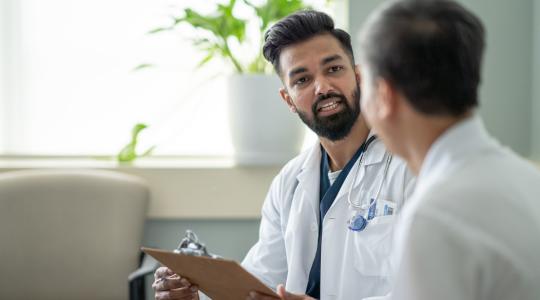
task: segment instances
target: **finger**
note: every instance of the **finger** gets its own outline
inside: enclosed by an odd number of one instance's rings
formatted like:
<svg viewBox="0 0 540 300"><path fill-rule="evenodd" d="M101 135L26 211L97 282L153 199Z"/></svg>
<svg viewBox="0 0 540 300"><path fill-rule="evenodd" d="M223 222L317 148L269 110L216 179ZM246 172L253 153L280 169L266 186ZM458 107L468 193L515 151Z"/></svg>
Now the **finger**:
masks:
<svg viewBox="0 0 540 300"><path fill-rule="evenodd" d="M170 290L189 286L189 284L185 284L186 280L185 279L175 278L161 278L153 282L152 288L156 291L166 291Z"/></svg>
<svg viewBox="0 0 540 300"><path fill-rule="evenodd" d="M264 294L253 291L249 293L247 298L245 299L254 300L276 300L276 298L271 296L265 295Z"/></svg>
<svg viewBox="0 0 540 300"><path fill-rule="evenodd" d="M314 299L306 295L298 295L291 293L287 292L284 285L283 284L279 284L277 287L277 292L281 299L284 300L301 300Z"/></svg>
<svg viewBox="0 0 540 300"><path fill-rule="evenodd" d="M168 268L166 267L160 267L155 271L154 276L156 279L159 278L166 277L174 274L174 272Z"/></svg>
<svg viewBox="0 0 540 300"><path fill-rule="evenodd" d="M286 298L288 293L285 288L283 284L279 284L277 287L277 292L279 296L283 299L288 299Z"/></svg>
<svg viewBox="0 0 540 300"><path fill-rule="evenodd" d="M179 300L182 299L174 295L172 295L170 291L161 291L155 293L155 300Z"/></svg>
<svg viewBox="0 0 540 300"><path fill-rule="evenodd" d="M193 286L189 287L185 287L177 289L171 291L171 295L175 298L172 299L187 300L194 300L198 299L198 287L196 286Z"/></svg>
<svg viewBox="0 0 540 300"><path fill-rule="evenodd" d="M182 287L188 287L192 285L191 282L190 282L186 279L185 278L181 278L179 275L178 278L180 281L182 285Z"/></svg>
<svg viewBox="0 0 540 300"><path fill-rule="evenodd" d="M182 288L165 291L159 291L155 293L155 299L158 300L185 300L198 299L198 289L195 285L191 287L184 287Z"/></svg>

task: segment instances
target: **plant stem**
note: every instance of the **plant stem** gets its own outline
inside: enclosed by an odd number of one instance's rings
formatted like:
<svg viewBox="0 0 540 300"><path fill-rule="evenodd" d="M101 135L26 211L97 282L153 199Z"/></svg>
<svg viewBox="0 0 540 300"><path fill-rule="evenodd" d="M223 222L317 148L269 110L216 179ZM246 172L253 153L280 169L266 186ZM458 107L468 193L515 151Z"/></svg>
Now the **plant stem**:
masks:
<svg viewBox="0 0 540 300"><path fill-rule="evenodd" d="M242 73L244 72L241 65L240 64L234 56L231 51L229 47L228 43L226 39L223 39L224 43L224 49L226 54L231 61L235 67L238 73Z"/></svg>

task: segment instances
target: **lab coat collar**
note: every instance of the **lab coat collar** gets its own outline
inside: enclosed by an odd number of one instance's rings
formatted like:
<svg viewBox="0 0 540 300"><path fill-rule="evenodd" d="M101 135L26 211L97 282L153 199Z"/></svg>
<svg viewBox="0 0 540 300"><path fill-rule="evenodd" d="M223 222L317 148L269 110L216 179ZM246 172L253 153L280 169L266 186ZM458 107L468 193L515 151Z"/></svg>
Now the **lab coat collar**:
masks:
<svg viewBox="0 0 540 300"><path fill-rule="evenodd" d="M358 172L358 176L356 176L356 180L352 183L355 189L359 186L363 179L365 172L365 167L376 164L383 163L384 158L387 151L384 145L380 139L375 139L369 146L366 152L361 165L359 163L359 159L354 165L346 179L336 198L336 200L332 206L337 202L337 200L347 194L349 190L342 188L350 185L354 177L350 175ZM299 182L303 182L310 173L313 181L314 174L317 174L317 185L320 178L320 160L322 155L320 143L317 143L310 151L307 158L304 162L302 169L297 178ZM376 133L372 132L371 131L366 140L367 140ZM311 183L315 184L315 180Z"/></svg>
<svg viewBox="0 0 540 300"><path fill-rule="evenodd" d="M319 193L320 171L321 148L319 143L317 143L311 147L306 154L307 155L296 178L298 182L297 190L302 191L300 194L302 201L309 203L310 210L315 220L319 220Z"/></svg>
<svg viewBox="0 0 540 300"><path fill-rule="evenodd" d="M307 156L302 165L300 171L296 177L298 181L298 188L304 192L305 199L310 203L311 209L318 219L319 204L320 163L322 155L320 143L316 143L306 154ZM352 174L359 172L353 185L354 190L358 187L362 181L365 173L365 168L370 165L382 163L385 157L386 149L383 143L379 139L375 139L368 148L361 166L357 160L346 179L335 200L329 209L328 213L330 213L337 202L349 193L346 187L350 185L353 178ZM375 134L371 132L368 138Z"/></svg>
<svg viewBox="0 0 540 300"><path fill-rule="evenodd" d="M320 170L320 161L322 156L320 143L317 143L311 147L308 151L307 156L302 165L300 172L297 176L298 181L301 182L305 177L310 175L319 174Z"/></svg>
<svg viewBox="0 0 540 300"><path fill-rule="evenodd" d="M482 119L476 114L456 124L445 131L442 135L437 138L428 151L421 167L417 181L418 185L428 180L436 180L438 175L446 173L452 168L458 167L467 157L482 152L498 144L489 134L485 128Z"/></svg>
<svg viewBox="0 0 540 300"><path fill-rule="evenodd" d="M357 161L351 170L349 175L344 183L344 186L348 186L352 183L349 182L355 177L353 174L358 173L356 179L353 183L353 189L357 189L359 185L363 182L367 166L371 166L377 164L383 163L387 153L386 148L382 142L379 138L373 141L366 151L365 156L363 160L361 165ZM347 194L348 190L341 189L338 198L343 196ZM375 134L371 132L368 139ZM359 171L358 168L362 168Z"/></svg>
<svg viewBox="0 0 540 300"><path fill-rule="evenodd" d="M303 163L300 172L297 176L297 178L300 182L307 174L318 174L320 169L320 160L322 156L320 143L317 142L309 151L306 158ZM366 152L363 160L362 165L365 166L381 163L385 157L386 149L384 145L381 140L377 138L376 140L371 143ZM372 130L366 139L367 141L371 136L376 135ZM358 166L357 162L353 169L354 169Z"/></svg>
<svg viewBox="0 0 540 300"><path fill-rule="evenodd" d="M382 162L385 156L386 150L385 146L379 138L375 139L366 151L363 163L364 166L370 165L377 164ZM372 136L376 134L373 131L369 133L368 139Z"/></svg>

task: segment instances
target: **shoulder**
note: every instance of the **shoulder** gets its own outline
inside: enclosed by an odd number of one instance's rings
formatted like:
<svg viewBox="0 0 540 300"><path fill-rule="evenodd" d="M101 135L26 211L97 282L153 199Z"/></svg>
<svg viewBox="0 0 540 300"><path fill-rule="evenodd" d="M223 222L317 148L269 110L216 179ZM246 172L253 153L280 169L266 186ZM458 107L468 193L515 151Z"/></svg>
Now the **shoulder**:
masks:
<svg viewBox="0 0 540 300"><path fill-rule="evenodd" d="M296 189L299 183L298 176L300 174L313 153L313 151L320 151L314 147L303 152L288 162L274 178L266 197L263 207L263 218L267 218L271 216L278 216L283 220L287 220Z"/></svg>
<svg viewBox="0 0 540 300"><path fill-rule="evenodd" d="M278 181L281 186L290 185L295 183L297 177L307 165L313 163L309 161L316 161L312 158L315 156L320 155L320 147L318 143L305 150L294 158L289 161L280 171L276 177L274 181Z"/></svg>

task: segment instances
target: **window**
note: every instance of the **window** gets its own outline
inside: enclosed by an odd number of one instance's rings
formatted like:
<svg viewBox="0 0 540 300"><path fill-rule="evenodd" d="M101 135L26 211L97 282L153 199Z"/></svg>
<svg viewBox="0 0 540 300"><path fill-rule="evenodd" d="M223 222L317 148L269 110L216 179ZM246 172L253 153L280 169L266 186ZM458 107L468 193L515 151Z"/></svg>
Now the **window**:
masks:
<svg viewBox="0 0 540 300"><path fill-rule="evenodd" d="M0 39L2 46L0 50L0 133L0 155L114 155L128 141L131 128L140 121L150 126L141 136L141 148L157 145L155 155L168 155L227 156L233 152L227 127L226 100L223 96L226 87L224 77L217 76L230 67L217 60L194 72L197 63L204 55L193 47L188 37L196 34L189 26L173 31L150 35L146 33L151 29L169 24L171 14L180 15L183 7L193 7L200 11L212 11L215 1L179 0L3 0L1 4ZM151 63L153 67L134 71L136 65ZM320 8L326 1L305 1Z"/></svg>

